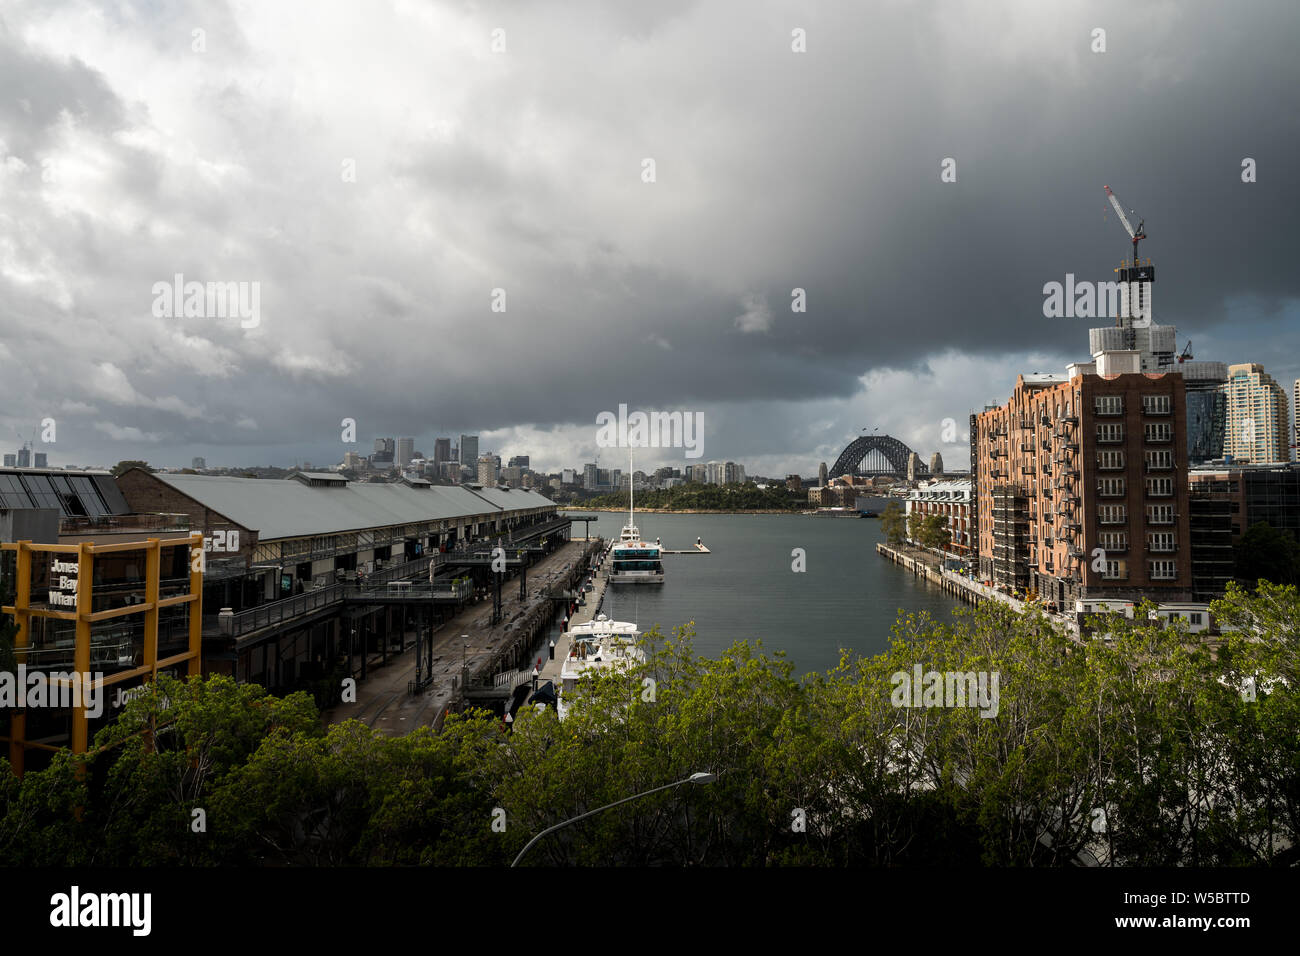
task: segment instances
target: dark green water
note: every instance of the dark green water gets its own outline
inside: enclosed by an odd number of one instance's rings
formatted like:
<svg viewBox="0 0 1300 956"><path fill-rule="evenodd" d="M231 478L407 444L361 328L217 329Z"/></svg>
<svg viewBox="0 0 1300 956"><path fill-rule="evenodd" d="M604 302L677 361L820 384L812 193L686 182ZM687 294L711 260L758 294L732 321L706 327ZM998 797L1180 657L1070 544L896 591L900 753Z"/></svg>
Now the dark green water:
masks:
<svg viewBox="0 0 1300 956"><path fill-rule="evenodd" d="M883 538L877 519L846 519L791 515L670 515L644 513L636 516L643 539L661 538L665 548L691 548L699 536L712 554L664 555L665 584L608 589L602 611L614 619L636 621L644 630L657 623L667 635L673 626L694 620L697 653L714 658L734 641L761 639L766 651L784 650L799 674L828 670L837 664L841 647L865 656L884 651L899 610L926 611L945 621L958 602L874 552L875 544ZM600 521L592 525L592 533L615 539L627 517L613 513L600 513ZM792 549L802 548L806 554L806 572L792 572Z"/></svg>

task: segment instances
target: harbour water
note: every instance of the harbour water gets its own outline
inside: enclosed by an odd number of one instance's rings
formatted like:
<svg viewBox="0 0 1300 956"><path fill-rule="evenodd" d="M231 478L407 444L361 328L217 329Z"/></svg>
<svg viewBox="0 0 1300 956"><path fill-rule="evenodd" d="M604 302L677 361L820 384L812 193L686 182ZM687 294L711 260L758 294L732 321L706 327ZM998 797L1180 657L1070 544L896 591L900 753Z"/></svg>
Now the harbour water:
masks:
<svg viewBox="0 0 1300 956"><path fill-rule="evenodd" d="M674 625L695 621L695 648L702 656L715 657L736 640L761 640L765 651L784 650L799 674L835 667L841 647L866 657L886 650L899 611L926 611L944 621L959 602L875 553L875 543L884 539L878 520L786 515L669 514L637 513L636 520L644 540L661 539L665 549L691 549L699 536L712 553L664 555L666 582L661 586L610 587L602 611L615 619L636 621L643 631L658 623L666 635ZM603 511L591 532L615 537L627 516ZM806 571L793 571L795 548L804 549Z"/></svg>

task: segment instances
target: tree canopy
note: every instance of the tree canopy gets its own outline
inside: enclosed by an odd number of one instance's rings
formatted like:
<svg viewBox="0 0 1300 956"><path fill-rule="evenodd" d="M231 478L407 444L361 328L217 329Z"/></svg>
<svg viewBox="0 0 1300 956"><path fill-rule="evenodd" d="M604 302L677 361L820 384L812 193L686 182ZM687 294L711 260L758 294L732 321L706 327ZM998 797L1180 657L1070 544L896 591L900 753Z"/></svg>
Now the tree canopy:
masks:
<svg viewBox="0 0 1300 956"><path fill-rule="evenodd" d="M1141 608L1133 620L1114 615L1094 628L1112 639L1075 642L1046 616L989 603L940 621L923 614L899 616L890 648L871 658L845 653L834 670L797 679L786 656L740 641L715 660L694 653L692 627L644 635L645 664L591 681L562 724L550 708L523 708L510 728L483 711L452 715L439 734L427 729L389 738L354 720L323 727L314 704L304 693L280 698L220 676L183 682L165 678L97 735L92 755L57 754L50 766L17 779L0 767L0 861L10 865L506 865L536 833L585 812L704 771L717 776L709 786L679 786L622 805L541 839L524 860L534 865L1077 865L1293 865L1300 860L1300 603L1295 588L1262 582L1254 594L1236 586L1212 610L1228 631L1216 650Z"/></svg>

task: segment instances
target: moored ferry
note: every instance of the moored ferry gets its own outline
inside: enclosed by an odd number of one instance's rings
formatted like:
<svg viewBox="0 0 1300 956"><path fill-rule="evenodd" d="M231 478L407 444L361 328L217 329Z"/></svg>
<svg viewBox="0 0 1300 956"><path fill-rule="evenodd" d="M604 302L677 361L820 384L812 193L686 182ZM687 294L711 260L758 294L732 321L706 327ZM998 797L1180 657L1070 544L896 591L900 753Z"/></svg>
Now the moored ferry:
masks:
<svg viewBox="0 0 1300 956"><path fill-rule="evenodd" d="M664 580L664 572L661 557L661 550L659 544L642 541L639 536L634 539L623 538L612 548L612 563L607 577L610 585L635 584L662 584Z"/></svg>
<svg viewBox="0 0 1300 956"><path fill-rule="evenodd" d="M634 490L632 480L629 478L629 521L622 529L619 540L612 548L612 562L608 577L608 584L662 584L664 580L664 571L661 560L661 547L657 540L654 544L642 540L634 516ZM629 460L629 475L633 475L631 458Z"/></svg>

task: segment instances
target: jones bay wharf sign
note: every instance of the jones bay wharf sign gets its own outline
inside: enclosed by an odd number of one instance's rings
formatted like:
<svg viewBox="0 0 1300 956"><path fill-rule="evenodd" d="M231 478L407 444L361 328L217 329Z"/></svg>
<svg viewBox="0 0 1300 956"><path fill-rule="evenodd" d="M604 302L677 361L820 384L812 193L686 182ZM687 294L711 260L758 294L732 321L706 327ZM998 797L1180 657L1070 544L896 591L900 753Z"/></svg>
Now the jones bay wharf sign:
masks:
<svg viewBox="0 0 1300 956"><path fill-rule="evenodd" d="M76 594L78 585L79 563L74 561L64 561L54 560L51 565L51 584L48 593L48 603L55 606L70 607L75 607L77 602Z"/></svg>

